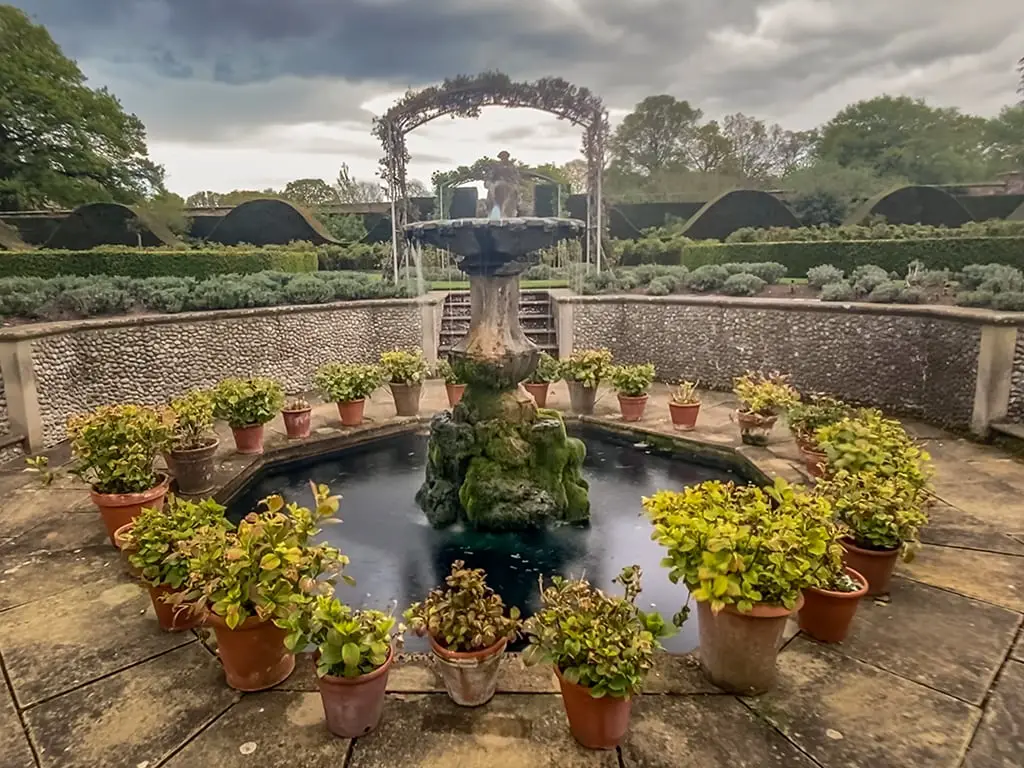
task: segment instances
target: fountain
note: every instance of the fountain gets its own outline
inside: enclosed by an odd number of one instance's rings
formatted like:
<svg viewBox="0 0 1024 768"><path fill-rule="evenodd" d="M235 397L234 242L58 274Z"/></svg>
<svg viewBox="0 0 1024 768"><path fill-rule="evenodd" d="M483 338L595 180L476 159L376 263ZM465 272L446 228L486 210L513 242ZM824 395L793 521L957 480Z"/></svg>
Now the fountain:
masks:
<svg viewBox="0 0 1024 768"><path fill-rule="evenodd" d="M495 531L535 528L550 522L583 523L590 519L588 487L580 472L585 455L584 442L567 436L562 416L555 410L538 408L520 383L534 371L540 351L524 334L518 318L519 274L537 260L536 253L560 241L582 235L585 225L576 219L519 217L519 175L507 152L502 152L487 181L489 217L421 222L405 226L405 235L415 246L430 245L451 251L470 280L471 323L467 336L452 349L449 363L468 387L460 403L451 411L438 414L431 422L425 481L415 497L434 527L440 528L461 522L476 530Z"/></svg>

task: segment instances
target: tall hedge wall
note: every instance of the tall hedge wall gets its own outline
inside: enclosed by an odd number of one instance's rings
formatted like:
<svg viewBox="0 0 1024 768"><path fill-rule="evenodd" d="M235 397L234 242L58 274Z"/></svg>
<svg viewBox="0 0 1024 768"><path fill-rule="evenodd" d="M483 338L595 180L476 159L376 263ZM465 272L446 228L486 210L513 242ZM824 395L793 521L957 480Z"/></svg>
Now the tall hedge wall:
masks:
<svg viewBox="0 0 1024 768"><path fill-rule="evenodd" d="M0 253L0 276L35 276L47 278L62 275L116 275L136 277L167 276L190 276L202 278L217 274L234 273L251 273L269 270L289 272L317 272L317 254L315 250L230 248L185 250L135 250L119 247L109 247L83 251L69 251L46 249Z"/></svg>

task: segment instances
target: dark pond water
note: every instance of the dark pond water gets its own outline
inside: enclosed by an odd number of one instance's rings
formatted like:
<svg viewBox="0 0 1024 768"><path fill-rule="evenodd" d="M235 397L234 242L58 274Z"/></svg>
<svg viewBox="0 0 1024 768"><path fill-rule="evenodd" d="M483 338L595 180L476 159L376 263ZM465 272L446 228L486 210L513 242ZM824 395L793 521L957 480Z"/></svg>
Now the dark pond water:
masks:
<svg viewBox="0 0 1024 768"><path fill-rule="evenodd" d="M426 435L412 434L378 440L303 464L271 469L259 477L230 505L229 513L235 520L256 507L260 499L275 492L305 505L312 503L309 481L328 484L333 492L342 496L339 525L325 526L322 535L352 559L346 572L357 580L356 588L338 584L337 596L352 606L383 608L396 599L399 611L421 598L447 574L456 559L487 570L489 584L501 594L507 605L518 605L529 616L539 605L538 576L584 574L596 586L617 592L612 580L624 565L639 564L643 569L643 592L638 603L646 610L658 610L668 621L686 600L685 587L671 584L660 562L664 551L650 539L651 526L642 513L641 498L663 488L676 489L710 479L735 479L726 472L693 464L590 429L574 433L585 441L588 452L583 474L589 482L593 516L588 527L562 526L543 531L493 534L455 528L432 530L413 498L424 476ZM664 643L672 651L686 651L697 647L696 620L689 621L681 632ZM406 641L408 650L425 650L426 642L411 636Z"/></svg>

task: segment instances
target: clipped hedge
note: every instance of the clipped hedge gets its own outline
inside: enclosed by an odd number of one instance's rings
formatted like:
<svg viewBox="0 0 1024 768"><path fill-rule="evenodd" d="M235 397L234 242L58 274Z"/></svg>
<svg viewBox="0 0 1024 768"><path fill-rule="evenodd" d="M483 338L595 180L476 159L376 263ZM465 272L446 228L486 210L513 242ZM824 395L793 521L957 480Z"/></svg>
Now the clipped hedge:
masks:
<svg viewBox="0 0 1024 768"><path fill-rule="evenodd" d="M181 249L142 249L110 246L83 251L71 251L47 249L0 253L0 276L14 276L55 277L59 275L116 275L133 277L188 276L199 278L228 273L252 273L269 270L284 272L315 272L319 266L316 249L276 248L209 248L189 250Z"/></svg>

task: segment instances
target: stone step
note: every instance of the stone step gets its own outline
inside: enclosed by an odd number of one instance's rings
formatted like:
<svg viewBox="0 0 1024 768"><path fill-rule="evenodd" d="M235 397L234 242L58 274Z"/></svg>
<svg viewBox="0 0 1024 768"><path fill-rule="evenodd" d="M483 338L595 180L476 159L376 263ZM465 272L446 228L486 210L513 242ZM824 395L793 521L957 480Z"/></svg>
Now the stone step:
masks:
<svg viewBox="0 0 1024 768"><path fill-rule="evenodd" d="M1024 441L1024 424L1020 424L1008 422L999 422L990 424L991 429L997 433L1023 441Z"/></svg>

